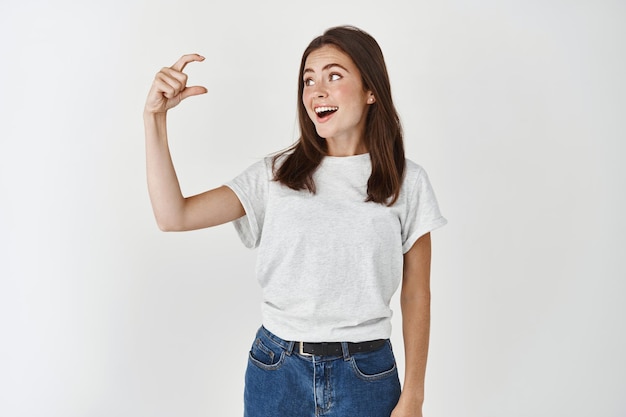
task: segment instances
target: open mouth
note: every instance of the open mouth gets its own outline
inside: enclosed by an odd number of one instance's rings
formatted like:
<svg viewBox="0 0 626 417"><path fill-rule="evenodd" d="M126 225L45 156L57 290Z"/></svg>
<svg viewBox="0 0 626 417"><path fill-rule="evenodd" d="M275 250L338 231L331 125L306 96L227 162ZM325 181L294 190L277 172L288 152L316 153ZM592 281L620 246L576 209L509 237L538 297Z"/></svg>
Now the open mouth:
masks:
<svg viewBox="0 0 626 417"><path fill-rule="evenodd" d="M321 106L323 107L318 107L314 109L316 114L317 114L318 118L323 119L329 116L334 113L338 110L338 107L334 106Z"/></svg>

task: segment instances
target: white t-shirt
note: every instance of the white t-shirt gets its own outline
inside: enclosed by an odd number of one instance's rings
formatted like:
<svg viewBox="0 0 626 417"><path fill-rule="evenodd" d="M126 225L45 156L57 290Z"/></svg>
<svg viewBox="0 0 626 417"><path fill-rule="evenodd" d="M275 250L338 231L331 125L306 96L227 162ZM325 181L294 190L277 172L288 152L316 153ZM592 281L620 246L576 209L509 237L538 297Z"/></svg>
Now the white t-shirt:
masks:
<svg viewBox="0 0 626 417"><path fill-rule="evenodd" d="M423 168L408 159L399 199L390 207L375 202L365 202L371 167L369 154L345 157L325 157L313 176L317 193L293 190L273 180L270 156L256 163L226 185L235 191L247 214L233 223L246 247L259 248L256 270L263 297L262 310L264 327L285 340L313 342L357 342L391 337L391 314L390 301L402 278L403 256L419 237L445 224L427 175Z"/></svg>

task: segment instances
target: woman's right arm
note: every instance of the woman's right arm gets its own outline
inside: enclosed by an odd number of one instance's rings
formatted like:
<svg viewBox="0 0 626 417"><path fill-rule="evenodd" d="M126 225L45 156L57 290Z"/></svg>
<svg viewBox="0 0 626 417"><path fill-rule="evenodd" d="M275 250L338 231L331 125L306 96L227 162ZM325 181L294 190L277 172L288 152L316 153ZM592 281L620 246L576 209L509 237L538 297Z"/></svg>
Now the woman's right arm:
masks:
<svg viewBox="0 0 626 417"><path fill-rule="evenodd" d="M170 153L168 143L166 119L167 111L177 105L186 98L208 92L205 88L200 86L186 87L187 76L182 72L188 63L205 60L200 55L192 54L181 57L172 67L164 68L156 75L148 96L144 111L144 116L148 189L155 217L159 228L164 231L180 231L204 228L221 224L237 219L245 214L243 207L235 193L229 188L224 186L190 197L185 198L182 194Z"/></svg>

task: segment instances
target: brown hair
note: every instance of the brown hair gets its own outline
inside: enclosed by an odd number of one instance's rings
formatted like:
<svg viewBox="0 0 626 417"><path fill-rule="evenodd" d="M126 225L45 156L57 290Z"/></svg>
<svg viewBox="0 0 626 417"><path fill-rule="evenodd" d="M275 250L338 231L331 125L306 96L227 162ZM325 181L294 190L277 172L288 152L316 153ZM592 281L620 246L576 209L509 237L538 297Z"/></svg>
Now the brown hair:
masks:
<svg viewBox="0 0 626 417"><path fill-rule="evenodd" d="M315 194L316 187L312 177L327 152L326 141L317 134L315 127L308 115L302 99L304 86L302 76L307 58L311 52L327 45L337 47L351 58L361 74L364 90L370 90L376 99L375 103L369 106L364 133L364 143L370 154L372 169L368 184L366 200L391 205L397 200L399 194L405 167L405 159L402 130L399 118L392 100L390 82L382 52L376 40L369 34L355 27L349 26L341 26L328 29L324 34L314 39L305 50L301 60L298 89L298 115L301 137L295 144L274 156L273 160L274 168L278 159L284 155L285 159L274 173L274 179L294 190L307 190Z"/></svg>

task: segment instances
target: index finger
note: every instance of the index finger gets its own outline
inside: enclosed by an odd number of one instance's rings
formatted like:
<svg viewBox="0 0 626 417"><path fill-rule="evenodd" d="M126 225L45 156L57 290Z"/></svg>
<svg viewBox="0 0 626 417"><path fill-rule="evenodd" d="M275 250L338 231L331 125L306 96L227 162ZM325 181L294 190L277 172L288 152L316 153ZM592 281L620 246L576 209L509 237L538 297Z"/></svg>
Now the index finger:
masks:
<svg viewBox="0 0 626 417"><path fill-rule="evenodd" d="M177 71L182 72L187 64L191 62L199 62L204 60L205 58L202 56L198 54L188 54L182 56L171 68Z"/></svg>

